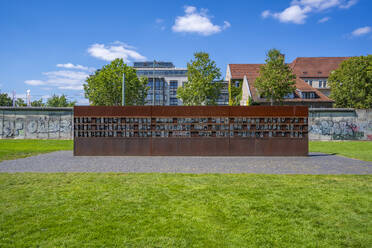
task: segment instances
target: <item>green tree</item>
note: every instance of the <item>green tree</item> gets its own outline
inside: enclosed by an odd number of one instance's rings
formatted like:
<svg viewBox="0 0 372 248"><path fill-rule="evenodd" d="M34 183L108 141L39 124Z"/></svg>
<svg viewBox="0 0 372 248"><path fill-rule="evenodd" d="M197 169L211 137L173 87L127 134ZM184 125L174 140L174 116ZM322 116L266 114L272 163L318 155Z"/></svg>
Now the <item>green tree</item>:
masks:
<svg viewBox="0 0 372 248"><path fill-rule="evenodd" d="M46 106L51 107L71 107L75 105L76 103L76 101L68 101L65 95L63 94L60 96L54 95L47 100Z"/></svg>
<svg viewBox="0 0 372 248"><path fill-rule="evenodd" d="M177 97L182 100L184 105L215 105L220 94L220 92L223 86L221 82L216 82L216 80L220 79L221 75L220 69L217 67L215 62L211 60L208 53L200 52L194 54L194 60L191 60L187 65L188 72L187 73L188 78L188 82L182 87L178 89L177 93Z"/></svg>
<svg viewBox="0 0 372 248"><path fill-rule="evenodd" d="M92 75L88 77L84 85L85 97L88 98L92 105L117 106L122 104L122 81L123 73L125 73L125 105L144 105L147 97L149 87L147 86L148 82L148 79L144 77L138 78L135 69L126 65L122 59L115 59L109 64L105 65L102 69L98 70Z"/></svg>
<svg viewBox="0 0 372 248"><path fill-rule="evenodd" d="M8 95L7 93L0 93L0 106L12 106L12 100Z"/></svg>
<svg viewBox="0 0 372 248"><path fill-rule="evenodd" d="M295 81L296 77L293 73L291 69L284 61L284 56L276 49L272 49L267 53L266 64L260 67L260 75L256 79L255 86L261 96L265 98L270 100L271 105L274 105L275 102L282 102L285 96L289 95L295 91Z"/></svg>
<svg viewBox="0 0 372 248"><path fill-rule="evenodd" d="M35 100L31 102L31 106L34 107L42 107L46 105L42 102L42 99L38 99L40 100Z"/></svg>
<svg viewBox="0 0 372 248"><path fill-rule="evenodd" d="M23 107L27 106L27 105L23 99L21 98L17 98L15 102L15 106L18 107Z"/></svg>
<svg viewBox="0 0 372 248"><path fill-rule="evenodd" d="M338 69L332 72L328 79L330 84L331 92L330 96L335 102L335 107L359 108L357 109L366 108L372 108L372 55L368 55L366 56L354 57L343 61Z"/></svg>

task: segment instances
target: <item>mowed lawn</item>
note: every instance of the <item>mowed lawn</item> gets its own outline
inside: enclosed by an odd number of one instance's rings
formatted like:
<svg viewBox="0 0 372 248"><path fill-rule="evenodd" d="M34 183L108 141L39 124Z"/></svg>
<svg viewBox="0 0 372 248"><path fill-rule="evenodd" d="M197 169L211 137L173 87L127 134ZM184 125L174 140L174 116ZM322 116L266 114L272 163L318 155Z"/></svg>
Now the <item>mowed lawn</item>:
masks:
<svg viewBox="0 0 372 248"><path fill-rule="evenodd" d="M199 175L177 174L132 174L58 173L52 174L17 173L13 174L0 174L0 247L372 247L372 176L256 175L237 175L219 174Z"/></svg>
<svg viewBox="0 0 372 248"><path fill-rule="evenodd" d="M19 158L61 150L73 150L73 140L0 140L0 161ZM309 141L309 152L319 152L338 155L368 161L372 161L372 141Z"/></svg>
<svg viewBox="0 0 372 248"><path fill-rule="evenodd" d="M20 140L0 139L0 162L3 160L9 160L11 159L22 158L39 154L62 150L73 150L73 144L72 140Z"/></svg>
<svg viewBox="0 0 372 248"><path fill-rule="evenodd" d="M346 157L368 161L372 161L372 141L309 141L309 152L320 152L330 154L340 155Z"/></svg>

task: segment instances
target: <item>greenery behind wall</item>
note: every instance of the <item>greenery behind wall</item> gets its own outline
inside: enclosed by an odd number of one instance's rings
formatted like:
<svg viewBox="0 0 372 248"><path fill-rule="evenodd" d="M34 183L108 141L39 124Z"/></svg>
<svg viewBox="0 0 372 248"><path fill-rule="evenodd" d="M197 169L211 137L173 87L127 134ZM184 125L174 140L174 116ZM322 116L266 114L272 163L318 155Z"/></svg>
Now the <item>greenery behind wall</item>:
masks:
<svg viewBox="0 0 372 248"><path fill-rule="evenodd" d="M331 89L331 93L330 97L335 101L335 107L348 108L357 108L359 109L372 108L372 55L353 57L344 61L340 64L339 68L332 72L328 79Z"/></svg>
<svg viewBox="0 0 372 248"><path fill-rule="evenodd" d="M183 104L187 106L198 105L217 105L217 101L219 97L221 90L223 86L220 82L221 74L220 68L218 68L215 62L210 57L208 53L202 52L198 52L194 54L194 58L187 65L187 72L188 82L181 87L177 91L177 97L182 100Z"/></svg>
<svg viewBox="0 0 372 248"><path fill-rule="evenodd" d="M242 80L233 80L235 81L230 80L228 87L229 95L229 105L232 106L239 106L242 98ZM235 82L238 81L240 85L236 86L235 87Z"/></svg>

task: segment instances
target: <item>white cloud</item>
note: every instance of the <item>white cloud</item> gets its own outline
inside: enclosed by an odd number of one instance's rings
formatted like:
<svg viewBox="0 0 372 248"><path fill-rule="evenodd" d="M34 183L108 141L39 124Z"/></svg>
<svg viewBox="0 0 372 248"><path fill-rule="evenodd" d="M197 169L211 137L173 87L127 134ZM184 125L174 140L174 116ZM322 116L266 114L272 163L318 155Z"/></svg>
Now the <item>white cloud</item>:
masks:
<svg viewBox="0 0 372 248"><path fill-rule="evenodd" d="M175 23L172 27L173 32L191 33L195 33L200 35L207 36L218 33L225 29L230 27L231 25L229 22L225 21L223 26L213 24L209 16L207 16L207 9L202 9L198 12L196 7L192 6L185 6L185 15L176 17Z"/></svg>
<svg viewBox="0 0 372 248"><path fill-rule="evenodd" d="M77 104L80 105L89 105L89 99L85 98L77 98L76 101L77 99Z"/></svg>
<svg viewBox="0 0 372 248"><path fill-rule="evenodd" d="M83 70L90 71L94 71L95 69L96 68L91 68L77 64L75 65L71 63L68 63L64 64L57 64L56 66L60 68L72 69Z"/></svg>
<svg viewBox="0 0 372 248"><path fill-rule="evenodd" d="M226 29L230 27L231 25L228 21L224 21L223 29Z"/></svg>
<svg viewBox="0 0 372 248"><path fill-rule="evenodd" d="M107 61L111 61L117 58L121 58L127 63L131 62L131 60L139 61L146 60L146 57L140 54L136 51L134 50L135 48L119 41L116 41L110 45L99 44L97 43L92 45L88 48L88 52L91 56Z"/></svg>
<svg viewBox="0 0 372 248"><path fill-rule="evenodd" d="M155 26L160 29L163 30L167 29L166 28L166 26L164 24L164 19L158 18L155 20Z"/></svg>
<svg viewBox="0 0 372 248"><path fill-rule="evenodd" d="M262 12L261 15L263 18L266 18L270 16L271 14L272 13L268 10L266 10Z"/></svg>
<svg viewBox="0 0 372 248"><path fill-rule="evenodd" d="M164 20L160 18L158 18L154 21L158 24L160 24L164 22Z"/></svg>
<svg viewBox="0 0 372 248"><path fill-rule="evenodd" d="M28 85L35 86L39 86L47 84L47 83L41 80L26 80L24 83Z"/></svg>
<svg viewBox="0 0 372 248"><path fill-rule="evenodd" d="M293 0L290 4L290 6L285 9L281 12L271 12L270 10L266 10L261 13L261 16L264 18L272 17L279 20L281 22L287 23L304 24L309 14L313 12L320 12L332 8L336 8L336 7L344 9L350 8L352 6L357 3L357 0Z"/></svg>
<svg viewBox="0 0 372 248"><path fill-rule="evenodd" d="M47 81L48 85L52 86L56 86L58 89L77 90L82 90L83 88L83 84L85 80L89 75L87 73L80 71L70 71L64 70L62 71L58 71L46 72L42 73L48 78Z"/></svg>
<svg viewBox="0 0 372 248"><path fill-rule="evenodd" d="M318 23L324 23L330 20L330 17L326 17L322 18L319 20L318 19Z"/></svg>
<svg viewBox="0 0 372 248"><path fill-rule="evenodd" d="M85 72L79 71L75 71L61 70L63 71L58 71L44 72L43 75L47 78L44 80L26 80L25 83L26 84L34 86L47 86L47 88L53 87L57 87L58 89L73 90L82 90L83 88L83 84L85 80L85 79L90 75Z"/></svg>
<svg viewBox="0 0 372 248"><path fill-rule="evenodd" d="M339 6L340 8L347 9L354 5L359 1L357 0L351 0L347 2L346 3Z"/></svg>
<svg viewBox="0 0 372 248"><path fill-rule="evenodd" d="M354 36L360 36L370 33L372 30L370 26L367 26L363 27L356 29L351 33L353 37Z"/></svg>
<svg viewBox="0 0 372 248"><path fill-rule="evenodd" d="M301 8L301 7L297 5L294 5L289 7L282 12L278 13L273 13L272 16L277 19L278 19L282 22L286 23L288 22L292 22L296 24L301 24L305 23L305 19L307 18L307 14L310 10L310 8Z"/></svg>

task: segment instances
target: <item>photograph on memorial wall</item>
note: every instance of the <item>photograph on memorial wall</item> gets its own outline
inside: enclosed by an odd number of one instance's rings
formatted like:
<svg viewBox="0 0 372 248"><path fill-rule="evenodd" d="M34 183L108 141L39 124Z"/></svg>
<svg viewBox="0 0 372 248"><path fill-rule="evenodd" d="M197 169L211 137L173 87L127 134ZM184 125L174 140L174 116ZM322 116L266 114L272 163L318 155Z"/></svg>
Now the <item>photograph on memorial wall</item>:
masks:
<svg viewBox="0 0 372 248"><path fill-rule="evenodd" d="M299 155L304 156L308 154L308 107L292 106L277 106L273 107L263 106L242 107L222 106L217 107L201 106L195 107L179 106L175 107L165 106L117 107L86 107L81 106L74 109L74 155L165 155L169 156L186 155L224 156L229 155L275 155L288 156Z"/></svg>

